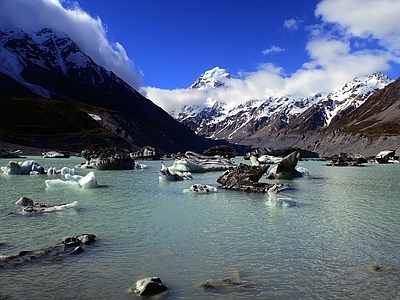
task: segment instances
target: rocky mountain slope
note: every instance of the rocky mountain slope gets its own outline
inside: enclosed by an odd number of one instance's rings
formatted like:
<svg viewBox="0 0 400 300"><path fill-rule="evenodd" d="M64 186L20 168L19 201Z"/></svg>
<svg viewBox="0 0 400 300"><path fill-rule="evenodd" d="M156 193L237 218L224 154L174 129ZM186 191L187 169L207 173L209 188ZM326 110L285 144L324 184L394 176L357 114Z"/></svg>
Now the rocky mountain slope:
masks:
<svg viewBox="0 0 400 300"><path fill-rule="evenodd" d="M46 28L38 32L27 32L16 28L0 30L0 104L4 115L8 115L0 121L0 141L21 144L35 144L39 147L51 147L73 151L92 143L110 143L126 147L137 148L145 146L152 146L162 152L174 152L188 150L200 151L206 147L205 143L189 129L175 120L159 107L139 93L113 73L94 63L92 59L80 50L78 46L66 34L52 29Z"/></svg>
<svg viewBox="0 0 400 300"><path fill-rule="evenodd" d="M393 81L382 73L376 73L371 75L359 77L345 84L342 88L325 95L318 94L312 97L296 98L285 97L254 100L240 104L233 109L227 110L224 103L213 102L211 106L185 107L178 113L172 114L178 120L192 129L199 135L220 139L226 139L231 142L259 147L272 147L279 148L293 146L319 152L324 155L343 150L344 139L339 147L333 145L331 134L335 134L335 140L339 140L338 136L344 138L355 137L348 146L348 150L352 152L368 152L369 156L374 150L365 150L366 145L357 146L358 134L362 134L365 139L368 134L368 146L381 137L376 136L372 137L372 129L377 127L368 125L368 121L360 122L360 110L371 106L369 113L369 123L377 114L386 116L381 127L390 128L396 127L390 135L389 141L396 140L400 133L395 125L388 126L387 123L399 122L396 107L392 106L381 112L388 102L392 103L393 99L398 99L394 92L390 97L386 92ZM398 148L395 141L388 143L387 147ZM229 80L224 80L224 88L229 88ZM202 81L203 74L196 82ZM371 101L376 101L372 109ZM389 132L383 131L384 136ZM389 102L388 97L392 98Z"/></svg>

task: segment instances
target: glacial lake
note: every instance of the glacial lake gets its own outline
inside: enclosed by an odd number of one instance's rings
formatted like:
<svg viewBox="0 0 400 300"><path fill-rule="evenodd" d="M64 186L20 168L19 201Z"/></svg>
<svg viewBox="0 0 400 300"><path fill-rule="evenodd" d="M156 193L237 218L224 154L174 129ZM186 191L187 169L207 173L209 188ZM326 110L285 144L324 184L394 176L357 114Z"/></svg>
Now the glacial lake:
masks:
<svg viewBox="0 0 400 300"><path fill-rule="evenodd" d="M193 174L193 179L177 182L161 182L157 173L161 166L160 161L139 161L149 167L142 170L116 171L94 171L100 186L96 189L68 188L46 188L47 175L0 175L0 256L17 255L20 251L45 249L59 243L64 236L75 236L85 232L97 235L96 244L86 246L83 253L52 261L30 262L13 267L0 267L0 299L140 299L127 291L138 279L158 275L169 288L169 292L156 299L400 299L400 164L381 165L368 163L363 167L329 167L320 161L302 161L298 165L308 170L310 175L290 181L262 181L288 183L290 187L277 195L279 199L289 199L297 202L298 206L293 208L269 206L267 195L253 194L223 190L210 194L194 194L183 192L195 183L218 186L216 180L223 172ZM79 201L77 208L57 212L28 216L19 214L20 208L14 204L22 195L52 205ZM73 167L84 160L77 157L66 159L44 159L40 157L28 157L20 160L34 159L44 167ZM244 285L229 285L213 290L205 290L200 285L208 280L223 280L239 276ZM76 174L85 175L89 170L74 169ZM0 165L5 166L10 159L0 159ZM240 157L235 162L245 162ZM173 161L165 161L168 167Z"/></svg>

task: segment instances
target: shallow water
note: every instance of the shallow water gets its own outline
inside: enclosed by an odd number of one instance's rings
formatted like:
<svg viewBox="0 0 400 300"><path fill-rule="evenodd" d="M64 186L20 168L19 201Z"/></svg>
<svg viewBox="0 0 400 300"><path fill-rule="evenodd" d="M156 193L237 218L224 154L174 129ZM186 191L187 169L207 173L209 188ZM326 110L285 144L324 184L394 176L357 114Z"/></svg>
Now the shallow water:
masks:
<svg viewBox="0 0 400 300"><path fill-rule="evenodd" d="M159 161L145 162L149 169L124 171L94 171L100 185L98 189L66 188L46 188L47 175L31 176L0 176L0 255L11 255L23 250L35 250L49 247L59 242L63 236L73 236L83 233L95 233L98 241L79 256L69 256L53 262L29 263L13 268L0 268L0 299L130 299L138 297L127 292L137 280L149 276L159 276L170 289L161 299L400 299L400 224L399 220L400 206L400 164L386 165L368 164L364 167L326 167L323 162L300 162L311 173L303 178L287 182L291 187L276 196L298 202L295 208L278 208L269 205L267 196L222 190L212 194L193 194L182 192L192 184L199 183L217 186L216 180L222 172L193 174L194 179L177 182L160 182L157 173L161 166ZM18 215L19 208L13 203L22 196L53 205L78 201L78 208L33 216ZM206 281L232 277L238 275L247 284L243 286L229 286L211 292L198 287ZM39 157L27 157L36 160L44 167L72 167L81 162L82 158L56 159L43 159ZM378 273L372 269L376 264L383 268ZM0 165L5 166L9 160L1 159ZM89 171L79 170L78 174L84 175Z"/></svg>

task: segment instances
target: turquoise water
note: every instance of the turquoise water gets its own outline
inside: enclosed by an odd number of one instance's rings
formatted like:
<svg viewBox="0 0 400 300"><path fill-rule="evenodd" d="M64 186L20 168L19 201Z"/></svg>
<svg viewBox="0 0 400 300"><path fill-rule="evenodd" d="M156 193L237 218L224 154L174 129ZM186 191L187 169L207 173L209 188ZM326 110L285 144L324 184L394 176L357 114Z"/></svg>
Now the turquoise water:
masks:
<svg viewBox="0 0 400 300"><path fill-rule="evenodd" d="M222 190L213 194L193 194L182 192L192 184L199 183L217 186L216 180L222 172L193 174L193 179L179 182L160 182L157 173L161 166L159 161L145 161L149 169L124 171L95 171L100 187L96 189L66 188L46 188L47 175L31 176L0 176L0 255L11 255L23 250L33 250L47 248L59 242L63 236L73 236L83 233L95 233L98 241L79 256L69 256L54 262L30 263L14 268L0 268L0 298L13 299L130 299L138 297L127 292L137 280L150 276L159 276L170 289L161 299L400 299L400 164L386 165L368 164L364 167L326 167L323 162L301 162L300 166L307 169L311 175L291 181L279 181L289 183L290 188L278 194L278 198L285 198L296 201L298 206L294 208L280 208L269 206L267 196ZM13 203L22 196L53 205L78 201L79 205L75 209L32 216L18 215L19 208ZM206 281L230 277L237 273L249 284L244 287L232 286L207 292L198 286ZM56 159L43 159L39 157L27 157L36 160L44 167L72 167L82 162L82 158ZM371 270L374 265L382 266L382 271L375 272ZM9 160L2 159L0 165L5 166ZM89 171L79 170L78 174L84 175ZM169 167L173 161L165 161Z"/></svg>

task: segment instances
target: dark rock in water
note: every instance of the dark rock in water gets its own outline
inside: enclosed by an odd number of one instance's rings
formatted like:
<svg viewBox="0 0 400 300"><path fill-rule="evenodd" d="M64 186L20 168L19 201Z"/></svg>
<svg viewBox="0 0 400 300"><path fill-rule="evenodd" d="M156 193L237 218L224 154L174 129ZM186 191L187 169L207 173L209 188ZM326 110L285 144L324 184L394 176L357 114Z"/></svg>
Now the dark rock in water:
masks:
<svg viewBox="0 0 400 300"><path fill-rule="evenodd" d="M62 242L65 246L78 246L80 245L80 241L75 237L63 237Z"/></svg>
<svg viewBox="0 0 400 300"><path fill-rule="evenodd" d="M147 277L149 278L142 279L137 281L134 289L135 290L133 291L141 296L151 296L159 294L166 291L168 289L163 283L160 278L156 277Z"/></svg>
<svg viewBox="0 0 400 300"><path fill-rule="evenodd" d="M297 164L300 158L300 155L295 151L285 157L278 165L271 169L271 170L268 175L269 180L270 179L291 179L302 176L302 174L298 171L296 169Z"/></svg>
<svg viewBox="0 0 400 300"><path fill-rule="evenodd" d="M375 161L378 163L382 164L386 164L390 162L392 160L398 160L399 158L400 157L396 156L396 150L388 150L386 151L382 151L378 153L375 157Z"/></svg>
<svg viewBox="0 0 400 300"><path fill-rule="evenodd" d="M87 162L86 164L90 166L100 170L128 170L133 169L134 165L134 161L131 156L129 150L117 147L103 146L98 145L82 151L81 155Z"/></svg>
<svg viewBox="0 0 400 300"><path fill-rule="evenodd" d="M90 244L94 242L95 242L95 240L96 236L93 234L82 234L76 237L80 242L80 243L85 244Z"/></svg>
<svg viewBox="0 0 400 300"><path fill-rule="evenodd" d="M248 192L263 193L267 193L269 187L272 187L268 183L258 182L261 178L267 171L270 165L266 165L261 167L250 166L242 163L237 166L229 169L222 174L216 181L222 185L221 188L226 189Z"/></svg>
<svg viewBox="0 0 400 300"><path fill-rule="evenodd" d="M22 152L21 150L11 151L7 151L3 149L0 149L0 158L24 158L24 156L22 156Z"/></svg>
<svg viewBox="0 0 400 300"><path fill-rule="evenodd" d="M21 197L20 199L15 202L15 204L19 205L20 206L34 206L36 202L32 199L27 197Z"/></svg>
<svg viewBox="0 0 400 300"><path fill-rule="evenodd" d="M221 156L227 158L233 158L237 156L239 154L238 153L235 148L223 145L218 145L220 146L215 146L208 149L204 150L203 155L210 156L214 156L216 155Z"/></svg>
<svg viewBox="0 0 400 300"><path fill-rule="evenodd" d="M341 153L333 156L328 159L330 161L325 165L330 166L362 166L363 163L367 163L368 161L363 157L355 157L349 154L345 153Z"/></svg>
<svg viewBox="0 0 400 300"><path fill-rule="evenodd" d="M45 261L52 261L63 257L70 254L78 254L82 253L85 249L81 240L90 240L92 244L95 240L96 236L93 234L83 234L76 237L64 237L61 242L53 246L46 248L47 249L35 250L21 251L16 255L5 256L0 258L0 268L5 267L14 267L26 263L36 261L36 262Z"/></svg>
<svg viewBox="0 0 400 300"><path fill-rule="evenodd" d="M374 274L381 274L381 275L385 274L387 275L396 273L396 268L392 265L381 263L374 263L376 264L366 266L365 268L367 272Z"/></svg>

